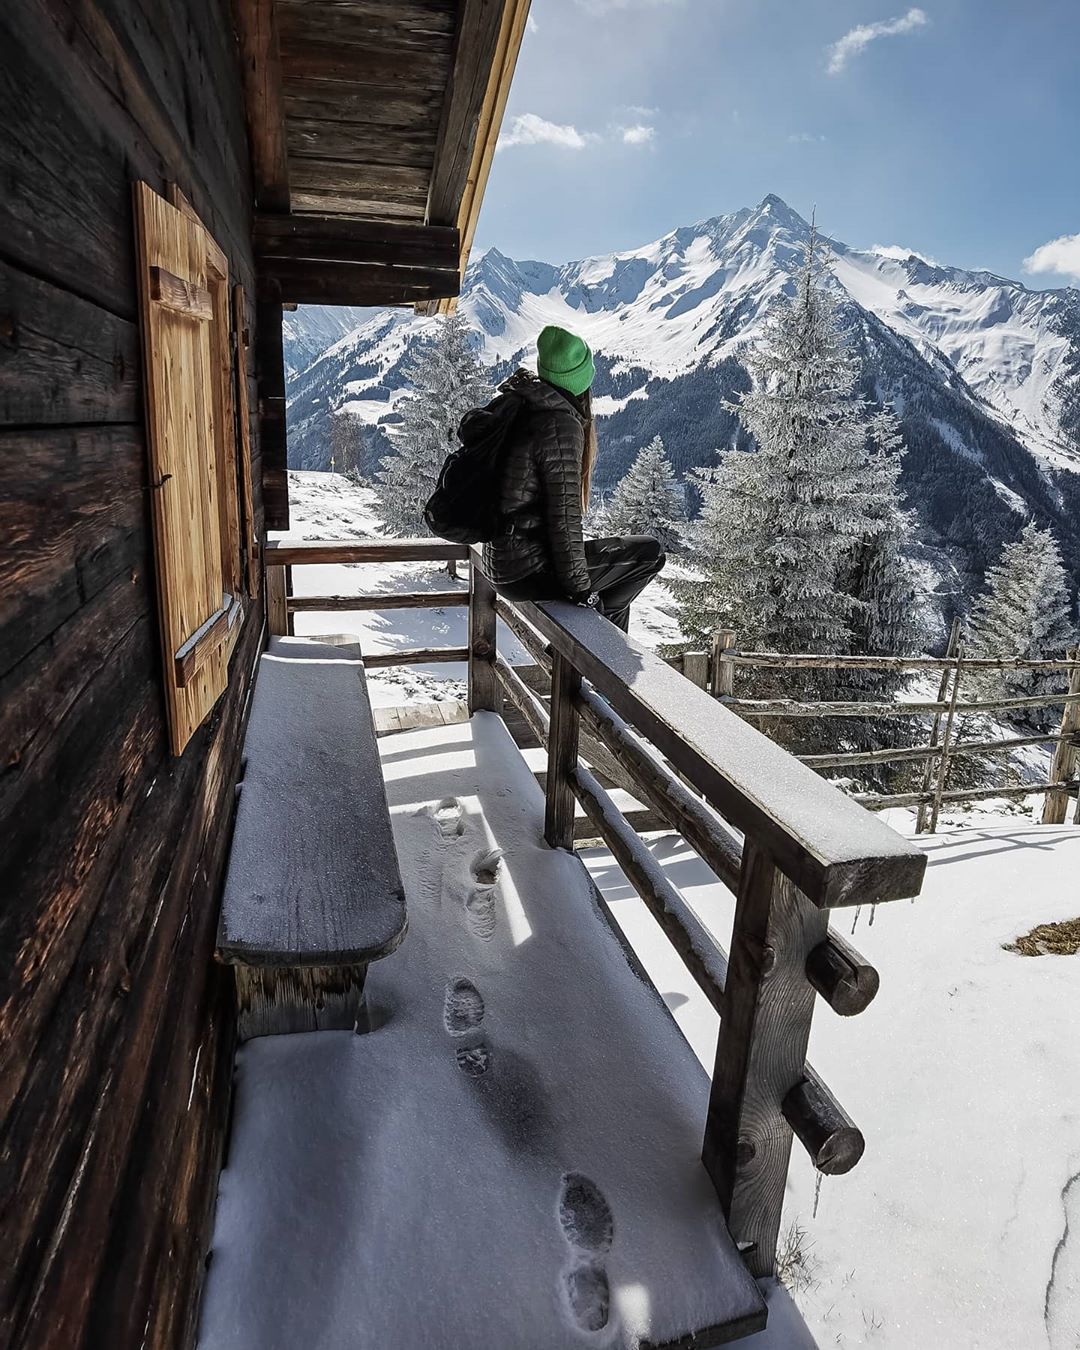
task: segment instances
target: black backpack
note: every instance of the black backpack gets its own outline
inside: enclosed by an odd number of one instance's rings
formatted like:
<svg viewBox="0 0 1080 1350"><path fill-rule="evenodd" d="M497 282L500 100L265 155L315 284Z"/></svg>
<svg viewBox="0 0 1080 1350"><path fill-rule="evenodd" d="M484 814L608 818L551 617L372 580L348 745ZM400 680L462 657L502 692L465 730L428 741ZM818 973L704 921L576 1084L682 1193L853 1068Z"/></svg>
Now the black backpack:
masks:
<svg viewBox="0 0 1080 1350"><path fill-rule="evenodd" d="M434 492L424 508L424 520L433 534L459 544L486 542L497 537L503 530L503 517L499 507L502 482L502 451L522 404L519 395L502 393L484 407L472 410L465 415L459 427L460 448L450 453L445 460Z"/></svg>

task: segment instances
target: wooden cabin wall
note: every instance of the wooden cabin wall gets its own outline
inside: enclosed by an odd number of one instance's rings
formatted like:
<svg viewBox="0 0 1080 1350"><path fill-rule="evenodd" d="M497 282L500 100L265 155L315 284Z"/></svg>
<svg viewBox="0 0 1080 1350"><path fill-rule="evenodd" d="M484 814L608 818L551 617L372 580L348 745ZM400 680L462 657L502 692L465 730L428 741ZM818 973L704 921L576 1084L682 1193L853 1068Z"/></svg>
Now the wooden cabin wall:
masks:
<svg viewBox="0 0 1080 1350"><path fill-rule="evenodd" d="M261 639L262 609L252 603L233 660L228 691L179 760L169 755L160 665L148 500L131 196L131 179L144 178L159 193L176 181L226 252L234 276L254 300L249 159L229 0L7 0L0 13L0 977L0 1345L43 1349L171 1347L191 1343L228 1108L234 1033L225 980L211 958L250 675ZM261 529L259 444L253 439L256 504Z"/></svg>

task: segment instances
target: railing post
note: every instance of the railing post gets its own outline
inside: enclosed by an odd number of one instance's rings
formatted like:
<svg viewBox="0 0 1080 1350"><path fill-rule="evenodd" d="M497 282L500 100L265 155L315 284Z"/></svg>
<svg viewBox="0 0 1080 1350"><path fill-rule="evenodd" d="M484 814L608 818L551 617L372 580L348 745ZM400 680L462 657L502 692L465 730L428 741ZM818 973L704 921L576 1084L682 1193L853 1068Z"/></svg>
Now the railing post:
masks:
<svg viewBox="0 0 1080 1350"><path fill-rule="evenodd" d="M808 955L828 937L828 911L814 906L777 869L769 857L748 839L743 853L728 970L703 1150L703 1161L715 1185L733 1238L740 1246L754 1277L773 1275L793 1132L781 1109L786 1096L803 1078L815 993L805 974Z"/></svg>
<svg viewBox="0 0 1080 1350"><path fill-rule="evenodd" d="M272 565L268 563L266 570L266 579L265 598L268 628L271 635L287 635L289 629L287 604L285 567L278 565Z"/></svg>
<svg viewBox="0 0 1080 1350"><path fill-rule="evenodd" d="M557 650L553 655L546 797L545 838L551 847L572 849L573 843L575 799L569 776L578 763L579 715L576 704L581 684L581 676Z"/></svg>
<svg viewBox="0 0 1080 1350"><path fill-rule="evenodd" d="M479 558L474 554L471 561L468 621L469 637L468 682L468 707L470 715L477 711L498 711L498 684L494 665L497 646L496 594L493 586L479 564Z"/></svg>
<svg viewBox="0 0 1080 1350"><path fill-rule="evenodd" d="M688 651L683 654L683 675L699 688L705 689L708 685L709 663L709 654L703 651Z"/></svg>
<svg viewBox="0 0 1080 1350"><path fill-rule="evenodd" d="M955 657L959 644L962 625L960 618L953 619L945 655L946 662ZM929 793L933 780L936 756L932 755L925 762L921 791L924 795ZM951 669L947 663L943 668L936 702L940 704L944 702L948 691ZM939 709L935 714L932 725L929 748L933 750L938 746L940 734L942 715ZM927 802L920 801L917 808L915 834L923 833L927 822Z"/></svg>
<svg viewBox="0 0 1080 1350"><path fill-rule="evenodd" d="M1078 755L1074 740L1080 731L1080 702L1065 703L1060 728L1061 740L1056 744L1049 780L1054 783L1066 783L1073 776L1078 760ZM1042 824L1064 824L1068 815L1068 788L1056 788L1046 794L1042 817ZM1069 651L1068 656L1074 663L1070 675L1068 690L1069 695L1080 695L1080 649ZM1077 821L1080 822L1080 792L1078 792Z"/></svg>
<svg viewBox="0 0 1080 1350"><path fill-rule="evenodd" d="M723 659L723 653L734 647L736 635L734 629L720 629L713 633L711 649L710 691L715 698L732 697L734 690L734 664Z"/></svg>

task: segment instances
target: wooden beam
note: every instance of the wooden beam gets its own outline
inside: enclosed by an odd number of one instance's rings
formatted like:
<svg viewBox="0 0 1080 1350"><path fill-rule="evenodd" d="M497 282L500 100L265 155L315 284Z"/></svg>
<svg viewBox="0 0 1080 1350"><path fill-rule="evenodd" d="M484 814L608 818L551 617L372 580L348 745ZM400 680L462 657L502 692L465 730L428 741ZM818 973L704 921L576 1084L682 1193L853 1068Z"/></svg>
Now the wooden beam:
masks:
<svg viewBox="0 0 1080 1350"><path fill-rule="evenodd" d="M274 0L233 0L239 46L257 207L274 211L288 211L290 207L289 184L282 91L281 66Z"/></svg>
<svg viewBox="0 0 1080 1350"><path fill-rule="evenodd" d="M574 797L572 776L578 762L579 716L575 701L581 686L581 675L562 654L556 653L553 661L549 732L546 794L545 839L552 848L573 848Z"/></svg>
<svg viewBox="0 0 1080 1350"><path fill-rule="evenodd" d="M495 661L497 653L497 623L495 603L495 591L489 579L478 565L470 567L470 588L468 618L469 636L468 700L470 714L476 711L499 711L498 684L495 671Z"/></svg>
<svg viewBox="0 0 1080 1350"><path fill-rule="evenodd" d="M270 542L265 549L267 565L341 564L383 562L468 560L469 546L440 541L432 538L410 539L381 539L341 541Z"/></svg>
<svg viewBox="0 0 1080 1350"><path fill-rule="evenodd" d="M481 116L491 77L506 0L460 0L452 69L446 88L427 203L426 220L432 224L456 225L474 155Z"/></svg>
<svg viewBox="0 0 1080 1350"><path fill-rule="evenodd" d="M288 600L289 612L382 611L405 609L464 607L469 604L469 593L463 590L440 592L424 592L403 594L393 593L364 595L308 596L290 596Z"/></svg>
<svg viewBox="0 0 1080 1350"><path fill-rule="evenodd" d="M258 275L258 298L281 303L357 305L364 306L408 304L458 295L461 280L457 271L333 261L268 257L260 260Z"/></svg>
<svg viewBox="0 0 1080 1350"><path fill-rule="evenodd" d="M365 654L363 659L365 668L370 669L392 667L402 665L419 665L446 662L452 663L467 662L469 653L467 648L433 648L431 649L407 649L389 653Z"/></svg>
<svg viewBox="0 0 1080 1350"><path fill-rule="evenodd" d="M174 655L174 672L176 684L183 689L226 640L242 611L239 601L226 596L226 603L212 615L184 642Z"/></svg>
<svg viewBox="0 0 1080 1350"><path fill-rule="evenodd" d="M274 215L265 213L257 216L255 226L255 248L260 264L267 258L298 259L392 265L396 268L414 267L450 271L458 270L460 254L460 234L456 228L389 221L360 220L337 216L303 215Z"/></svg>

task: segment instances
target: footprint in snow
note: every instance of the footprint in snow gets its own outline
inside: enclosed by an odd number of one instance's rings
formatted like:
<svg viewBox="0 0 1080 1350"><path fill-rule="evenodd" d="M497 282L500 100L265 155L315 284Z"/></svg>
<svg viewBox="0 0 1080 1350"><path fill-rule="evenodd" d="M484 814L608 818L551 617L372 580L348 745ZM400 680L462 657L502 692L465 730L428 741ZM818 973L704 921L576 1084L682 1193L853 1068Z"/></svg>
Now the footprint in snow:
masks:
<svg viewBox="0 0 1080 1350"><path fill-rule="evenodd" d="M614 1219L610 1206L599 1187L588 1177L579 1173L567 1173L563 1176L557 1209L557 1215L562 1234L572 1253L571 1265L561 1274L561 1291L566 1307L580 1330L596 1333L606 1327L610 1314L610 1291L608 1277L601 1259L611 1249L614 1237Z"/></svg>
<svg viewBox="0 0 1080 1350"><path fill-rule="evenodd" d="M433 817L440 833L443 838L448 839L461 836L464 832L465 826L461 803L455 797L448 797L437 803L432 812Z"/></svg>
<svg viewBox="0 0 1080 1350"><path fill-rule="evenodd" d="M443 1020L447 1033L456 1038L465 1038L455 1051L455 1060L460 1070L469 1078L479 1078L490 1068L491 1050L481 1030L485 1014L485 1005L481 994L474 984L466 978L459 978L446 985Z"/></svg>
<svg viewBox="0 0 1080 1350"><path fill-rule="evenodd" d="M558 1206L558 1219L566 1241L573 1248L584 1253L603 1254L610 1250L614 1235L614 1219L609 1205L599 1187L588 1177L579 1173L564 1174Z"/></svg>
<svg viewBox="0 0 1080 1350"><path fill-rule="evenodd" d="M474 879L479 885L492 886L497 882L502 862L502 850L497 849L482 850L475 855L470 866L471 873Z"/></svg>
<svg viewBox="0 0 1080 1350"><path fill-rule="evenodd" d="M563 1291L566 1303L574 1320L582 1331L595 1332L603 1330L608 1322L610 1311L610 1289L607 1275L602 1266L594 1262L582 1261L563 1274Z"/></svg>
<svg viewBox="0 0 1080 1350"><path fill-rule="evenodd" d="M497 910L494 889L490 885L475 888L467 897L464 904L467 923L473 935L482 941L489 941L494 935L497 925Z"/></svg>
<svg viewBox="0 0 1080 1350"><path fill-rule="evenodd" d="M449 1034L459 1036L480 1026L483 1021L485 1010L484 1001L479 991L472 982L464 978L459 978L449 983L446 987L444 1005L444 1025Z"/></svg>

